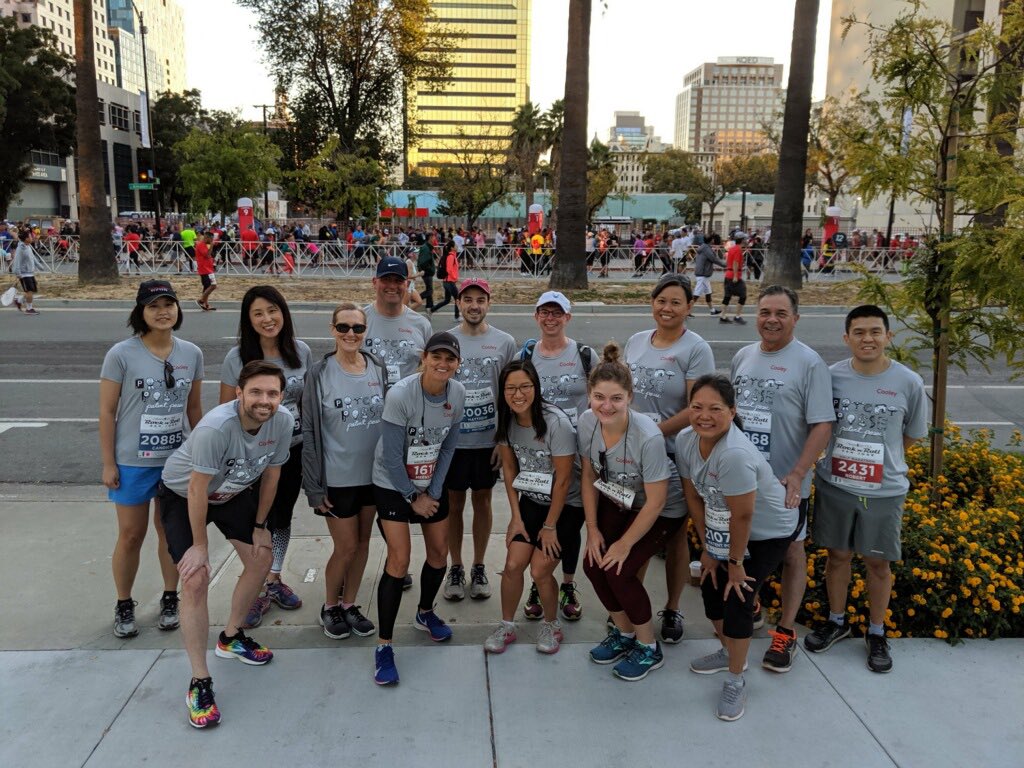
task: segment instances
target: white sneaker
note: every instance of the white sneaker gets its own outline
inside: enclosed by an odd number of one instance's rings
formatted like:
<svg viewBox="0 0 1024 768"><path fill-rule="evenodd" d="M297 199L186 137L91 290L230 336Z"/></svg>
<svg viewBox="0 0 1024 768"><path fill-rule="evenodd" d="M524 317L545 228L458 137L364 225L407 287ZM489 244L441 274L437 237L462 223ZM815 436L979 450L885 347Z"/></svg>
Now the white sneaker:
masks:
<svg viewBox="0 0 1024 768"><path fill-rule="evenodd" d="M464 569L462 565L452 565L449 569L443 590L443 595L445 599L452 601L462 601L465 597L465 585L466 581Z"/></svg>
<svg viewBox="0 0 1024 768"><path fill-rule="evenodd" d="M503 653L508 645L516 641L516 635L514 627L510 629L506 627L503 622L499 622L498 626L487 638L484 643L484 648L485 652L497 654Z"/></svg>
<svg viewBox="0 0 1024 768"><path fill-rule="evenodd" d="M475 600L488 599L491 595L491 591L483 563L471 566L470 579L470 597Z"/></svg>
<svg viewBox="0 0 1024 768"><path fill-rule="evenodd" d="M538 652L546 654L554 654L559 650L563 635L560 623L556 620L552 622L543 621L541 623L536 644L536 648Z"/></svg>

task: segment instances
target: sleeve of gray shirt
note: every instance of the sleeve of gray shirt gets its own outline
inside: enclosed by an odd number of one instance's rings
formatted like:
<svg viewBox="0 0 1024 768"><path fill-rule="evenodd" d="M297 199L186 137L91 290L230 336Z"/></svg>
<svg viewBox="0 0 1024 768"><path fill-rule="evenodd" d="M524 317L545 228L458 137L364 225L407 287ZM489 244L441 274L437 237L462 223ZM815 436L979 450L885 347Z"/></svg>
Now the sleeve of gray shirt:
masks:
<svg viewBox="0 0 1024 768"><path fill-rule="evenodd" d="M392 483L400 494L407 497L417 490L407 475L404 454L406 429L401 426L388 421L382 421L382 445L383 451L382 458L384 466ZM458 429L453 429L446 438L445 443L452 433L458 433Z"/></svg>
<svg viewBox="0 0 1024 768"><path fill-rule="evenodd" d="M308 371L302 397L301 420L303 436L302 450L302 484L311 507L315 508L322 504L326 495L326 484L323 477L322 437L319 433L320 429L320 413L318 371Z"/></svg>
<svg viewBox="0 0 1024 768"><path fill-rule="evenodd" d="M440 451L431 482L427 490L428 495L432 498L439 499L444 491L443 485L453 457L460 431L456 424L448 433L442 442Z"/></svg>

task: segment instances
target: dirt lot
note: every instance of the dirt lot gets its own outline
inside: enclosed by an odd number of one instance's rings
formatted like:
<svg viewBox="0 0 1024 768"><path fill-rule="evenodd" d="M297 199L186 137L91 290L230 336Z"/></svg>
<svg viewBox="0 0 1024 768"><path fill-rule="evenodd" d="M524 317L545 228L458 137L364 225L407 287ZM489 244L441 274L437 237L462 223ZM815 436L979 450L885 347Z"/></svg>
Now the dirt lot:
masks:
<svg viewBox="0 0 1024 768"><path fill-rule="evenodd" d="M239 301L249 287L270 282L278 286L290 301L334 303L341 300L368 301L372 298L372 282L364 279L261 277L218 275L218 288L211 301ZM41 299L133 299L140 281L139 276L125 277L116 285L80 286L76 277L45 275L38 276ZM607 304L647 304L651 283L635 283L628 281L594 281L587 290L566 291L573 302L603 302ZM858 285L856 280L811 284L800 291L801 304L849 306L854 301ZM494 303L532 305L539 293L547 288L546 281L500 280L492 284ZM173 277L172 282L183 301L197 297L201 291L197 275ZM435 285L435 295L440 296L439 286ZM716 300L720 295L720 287L716 286Z"/></svg>

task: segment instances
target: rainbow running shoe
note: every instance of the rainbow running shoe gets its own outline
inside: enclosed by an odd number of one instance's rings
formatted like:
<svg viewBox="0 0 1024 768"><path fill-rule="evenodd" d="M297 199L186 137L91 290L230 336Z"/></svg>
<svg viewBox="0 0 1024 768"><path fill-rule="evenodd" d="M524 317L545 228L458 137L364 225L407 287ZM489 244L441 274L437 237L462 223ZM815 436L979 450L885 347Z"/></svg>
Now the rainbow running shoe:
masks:
<svg viewBox="0 0 1024 768"><path fill-rule="evenodd" d="M208 726L217 724L220 720L220 712L215 702L211 678L192 679L186 699L190 725L196 728L204 728Z"/></svg>
<svg viewBox="0 0 1024 768"><path fill-rule="evenodd" d="M220 633L215 651L218 657L227 659L236 658L246 664L259 666L269 663L273 657L273 653L268 649L246 635L240 628L233 638L227 638L223 631Z"/></svg>

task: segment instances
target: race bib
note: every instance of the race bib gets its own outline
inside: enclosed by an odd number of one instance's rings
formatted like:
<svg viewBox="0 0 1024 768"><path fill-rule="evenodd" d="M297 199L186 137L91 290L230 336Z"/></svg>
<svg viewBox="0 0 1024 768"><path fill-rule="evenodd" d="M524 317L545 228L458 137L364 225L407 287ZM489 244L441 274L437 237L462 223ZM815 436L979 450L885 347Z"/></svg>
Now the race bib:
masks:
<svg viewBox="0 0 1024 768"><path fill-rule="evenodd" d="M754 446L764 455L765 459L770 459L772 419L771 411L747 409L738 409L743 421L743 432Z"/></svg>
<svg viewBox="0 0 1024 768"><path fill-rule="evenodd" d="M705 505L705 549L709 555L718 560L729 560L730 534L729 525L731 516L728 509L724 510L716 509L709 505Z"/></svg>
<svg viewBox="0 0 1024 768"><path fill-rule="evenodd" d="M492 391L490 387L480 389L466 390L464 413L460 429L460 433L472 433L490 431L494 429L496 424L496 408Z"/></svg>
<svg viewBox="0 0 1024 768"><path fill-rule="evenodd" d="M183 443L183 412L174 414L155 415L143 413L140 420L139 442L137 454L139 458L166 458Z"/></svg>
<svg viewBox="0 0 1024 768"><path fill-rule="evenodd" d="M635 491L619 484L609 482L598 479L594 483L594 487L611 500L620 506L625 509L631 509L636 496Z"/></svg>
<svg viewBox="0 0 1024 768"><path fill-rule="evenodd" d="M441 447L440 443L432 445L410 445L407 452L406 467L408 476L415 487L421 490L427 489L432 479Z"/></svg>
<svg viewBox="0 0 1024 768"><path fill-rule="evenodd" d="M248 488L251 483L241 483L226 481L220 485L216 492L208 494L208 501L214 503L224 503Z"/></svg>
<svg viewBox="0 0 1024 768"><path fill-rule="evenodd" d="M301 422L299 408L297 402L283 404L286 410L293 416L294 420L292 438L301 437Z"/></svg>
<svg viewBox="0 0 1024 768"><path fill-rule="evenodd" d="M388 383L390 385L396 384L401 378L400 364L391 363L386 364Z"/></svg>
<svg viewBox="0 0 1024 768"><path fill-rule="evenodd" d="M864 442L843 438L837 438L834 445L831 462L831 476L834 484L862 490L880 489L882 484L884 457L884 444Z"/></svg>
<svg viewBox="0 0 1024 768"><path fill-rule="evenodd" d="M519 473L513 482L513 488L527 494L539 495L550 498L553 481L553 474L540 472L524 472Z"/></svg>

